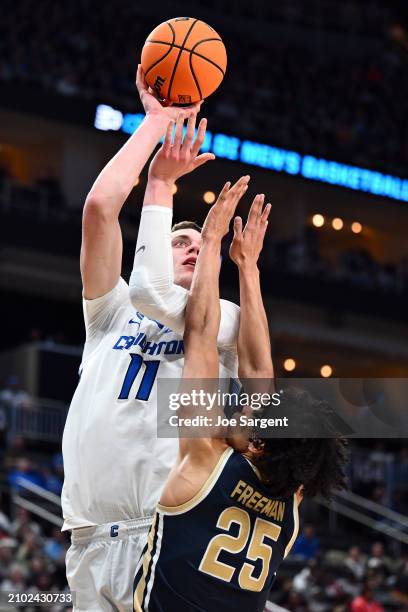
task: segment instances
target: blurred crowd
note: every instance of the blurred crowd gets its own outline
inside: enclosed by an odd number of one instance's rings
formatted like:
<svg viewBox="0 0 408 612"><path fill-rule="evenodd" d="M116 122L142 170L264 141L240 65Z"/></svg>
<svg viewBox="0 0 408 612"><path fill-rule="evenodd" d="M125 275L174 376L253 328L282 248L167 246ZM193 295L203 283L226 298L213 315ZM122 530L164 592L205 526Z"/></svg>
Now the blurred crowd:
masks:
<svg viewBox="0 0 408 612"><path fill-rule="evenodd" d="M292 612L386 612L390 611L405 612L408 605L408 555L405 551L396 557L379 541L374 542L364 550L359 546L353 545L346 551L324 548L315 534L315 528L311 525L305 525L302 533L298 538L286 563L285 570L286 575L278 578L271 597L274 602Z"/></svg>
<svg viewBox="0 0 408 612"><path fill-rule="evenodd" d="M369 2L314 0L306 5L298 0L282 3L252 3L249 8L241 2L232 10L237 20L235 30L222 20L220 31L228 47L229 63L225 81L219 93L210 98L206 108L213 128L280 146L398 174L405 174L408 159L407 120L401 111L408 93L408 82L405 53L390 34L399 28L400 36L405 35L402 26L393 24L393 17L385 3L374 0ZM155 24L155 16L141 16L142 9L127 1L100 4L93 0L64 4L46 0L39 4L31 0L5 0L0 31L0 80L53 90L65 96L76 96L120 105L134 111L137 105L134 83L135 71L143 42ZM311 28L345 31L352 41L350 45L338 45L327 48L313 37L297 36L299 26L307 31ZM294 26L293 38L268 36L257 33L260 19L264 24ZM247 35L236 44L238 25L245 16ZM217 11L230 16L230 2L217 3ZM374 40L378 44L367 52L367 46Z"/></svg>
<svg viewBox="0 0 408 612"><path fill-rule="evenodd" d="M408 256L395 263L379 263L366 249L360 248L337 251L335 257L326 257L323 253L318 240L317 232L306 230L303 237L299 240L283 241L275 241L266 244L262 264L267 269L276 270L282 273L302 277L313 278L323 281L346 284L351 288L356 288L376 292L403 294L408 290Z"/></svg>
<svg viewBox="0 0 408 612"><path fill-rule="evenodd" d="M8 493L1 498L0 509L0 591L37 593L42 591L67 592L65 572L65 557L69 544L69 537L61 532L59 527L31 513L23 506L10 502L10 494L26 499L28 503L37 501L33 495L32 499L23 485L23 481L27 481L59 496L61 492L63 475L62 458L59 453L52 457L48 457L37 463L28 458L23 440L15 440L2 460L1 471L5 477L7 485L2 487L3 492ZM52 612L60 612L71 607L59 604L49 608ZM23 609L28 611L33 608L28 606ZM56 521L61 520L56 515ZM44 501L40 504L44 508Z"/></svg>
<svg viewBox="0 0 408 612"><path fill-rule="evenodd" d="M13 592L37 593L43 591L68 592L65 574L65 557L69 544L68 536L61 532L59 527L52 526L36 518L24 508L15 505L12 516L1 504L0 509L0 591ZM60 604L48 608L53 612L59 612L72 608ZM24 610L32 610L27 605Z"/></svg>

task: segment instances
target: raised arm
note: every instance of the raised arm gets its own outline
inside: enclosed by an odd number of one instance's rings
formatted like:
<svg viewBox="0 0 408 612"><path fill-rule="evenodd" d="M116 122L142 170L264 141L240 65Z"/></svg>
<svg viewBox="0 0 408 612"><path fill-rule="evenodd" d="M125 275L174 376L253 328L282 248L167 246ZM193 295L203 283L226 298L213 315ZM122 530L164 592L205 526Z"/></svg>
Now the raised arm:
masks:
<svg viewBox="0 0 408 612"><path fill-rule="evenodd" d="M206 132L206 120L202 118L195 137L195 116L191 115L188 121L185 136L183 141L183 117L169 124L163 145L157 153L150 166L134 260L134 265L130 280L130 295L133 305L147 316L157 320L181 335L184 333L185 313L188 291L174 282L173 257L171 241L172 211L173 202L172 187L180 177L194 170L215 157L210 153L199 154ZM236 344L239 320L239 307L221 299L221 322L218 342L218 346L231 346ZM171 139L175 126L174 141Z"/></svg>
<svg viewBox="0 0 408 612"><path fill-rule="evenodd" d="M273 379L273 368L268 324L262 298L259 273L257 262L262 248L271 207L270 203L263 209L264 195L257 195L252 204L245 229L242 229L242 219L238 216L234 221L234 238L230 248L230 256L238 267L239 272L241 313L238 341L239 378L244 379Z"/></svg>
<svg viewBox="0 0 408 612"><path fill-rule="evenodd" d="M220 256L221 242L222 238L228 231L230 221L239 201L247 189L246 176L230 190L230 184L226 183L216 203L211 209L208 214L202 230L202 244L198 258L187 303L184 338L185 348L185 363L182 377L218 378L218 352L216 343L220 321L219 289Z"/></svg>
<svg viewBox="0 0 408 612"><path fill-rule="evenodd" d="M217 337L220 320L219 282L221 238L227 233L229 224L239 200L247 189L247 177L243 177L237 187L229 188L229 182L225 185L216 203L210 210L202 230L202 244L195 269L186 309L186 324L184 336L185 358L182 381L179 392L186 395L194 390L209 393L216 393L219 373L219 360L217 348ZM227 446L225 440L208 437L190 437L181 426L179 430L179 455L162 492L161 503L166 506L177 506L191 499L205 482L217 463L220 455ZM194 416L195 408L184 405L177 412L179 419Z"/></svg>
<svg viewBox="0 0 408 612"><path fill-rule="evenodd" d="M105 167L99 175L87 196L83 212L81 258L81 273L83 282L84 298L93 299L108 293L118 282L121 270L122 250L122 238L118 219L120 212L136 181L151 154L165 132L170 120L181 114L185 116L186 111L170 107L163 107L148 90L139 66L136 84L147 116L138 129ZM197 114L200 103L189 109L189 113Z"/></svg>

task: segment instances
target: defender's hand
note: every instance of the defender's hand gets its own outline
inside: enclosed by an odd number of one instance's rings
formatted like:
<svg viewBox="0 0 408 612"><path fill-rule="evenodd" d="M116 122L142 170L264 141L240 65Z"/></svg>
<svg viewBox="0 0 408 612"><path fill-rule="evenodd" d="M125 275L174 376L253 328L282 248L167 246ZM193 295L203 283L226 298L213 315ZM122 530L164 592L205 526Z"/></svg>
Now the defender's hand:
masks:
<svg viewBox="0 0 408 612"><path fill-rule="evenodd" d="M228 232L230 222L234 214L239 201L247 190L250 177L251 176L247 175L242 177L230 188L230 182L226 183L217 200L210 210L204 223L202 231L203 240L221 240L224 235Z"/></svg>
<svg viewBox="0 0 408 612"><path fill-rule="evenodd" d="M146 115L158 115L166 117L169 120L176 120L180 113L184 118L190 114L198 114L203 100L193 105L181 108L172 106L172 102L165 101L162 103L156 98L152 89L147 85L141 65L139 63L136 76L136 86L145 111Z"/></svg>
<svg viewBox="0 0 408 612"><path fill-rule="evenodd" d="M238 267L245 265L245 264L256 265L263 246L264 238L268 223L268 219L271 208L271 204L267 204L263 210L263 205L265 196L259 193L254 199L249 213L247 223L244 230L242 230L242 218L236 217L234 221L234 237L230 247L230 257L236 263Z"/></svg>
<svg viewBox="0 0 408 612"><path fill-rule="evenodd" d="M174 139L174 143L172 140L174 121L170 121L168 125L163 145L158 151L150 164L149 173L149 180L155 179L164 182L170 186L179 178L184 175L191 172L208 161L215 159L215 155L211 153L204 153L199 156L199 151L204 141L207 123L206 119L201 120L195 138L196 113L190 112L187 125L186 133L183 142L183 137L184 115L180 113L177 119Z"/></svg>

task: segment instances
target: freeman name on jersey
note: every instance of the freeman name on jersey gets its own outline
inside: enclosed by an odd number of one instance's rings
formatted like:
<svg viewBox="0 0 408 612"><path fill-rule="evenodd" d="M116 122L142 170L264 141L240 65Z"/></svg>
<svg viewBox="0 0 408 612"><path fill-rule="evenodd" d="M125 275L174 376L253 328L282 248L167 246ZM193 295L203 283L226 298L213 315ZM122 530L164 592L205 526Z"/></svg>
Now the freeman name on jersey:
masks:
<svg viewBox="0 0 408 612"><path fill-rule="evenodd" d="M280 522L283 520L285 511L285 502L280 500L274 500L264 496L264 495L242 480L239 480L234 489L230 495L236 501L246 507L272 518Z"/></svg>

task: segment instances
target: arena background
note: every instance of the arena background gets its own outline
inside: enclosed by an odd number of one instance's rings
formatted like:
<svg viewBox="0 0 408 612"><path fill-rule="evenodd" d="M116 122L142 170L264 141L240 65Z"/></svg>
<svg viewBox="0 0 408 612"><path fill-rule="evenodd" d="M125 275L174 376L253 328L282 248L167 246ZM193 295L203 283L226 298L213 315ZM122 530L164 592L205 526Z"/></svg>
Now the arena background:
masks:
<svg viewBox="0 0 408 612"><path fill-rule="evenodd" d="M405 378L408 366L408 244L408 129L406 103L408 96L408 26L406 3L371 0L287 0L280 2L230 0L154 3L83 0L71 3L23 0L3 0L0 27L0 272L2 321L0 347L0 590L65 590L64 557L69 540L60 533L59 496L64 475L60 451L63 424L76 381L84 335L79 268L82 205L95 176L139 122L142 110L133 81L144 38L162 20L187 13L207 21L223 36L229 61L225 83L202 107L211 135L205 144L219 159L180 181L175 199L175 220L190 219L202 222L212 198L226 181L251 173L251 187L240 210L244 215L253 194L264 191L274 207L261 264L263 292L270 324L275 368L281 377ZM349 471L350 491L339 497L330 509L318 502L302 504L303 533L280 571L268 608L300 612L408 610L408 444L402 439L352 441ZM143 173L120 217L125 243L123 276L129 278L146 177ZM221 279L223 296L237 301L237 275L224 256Z"/></svg>

